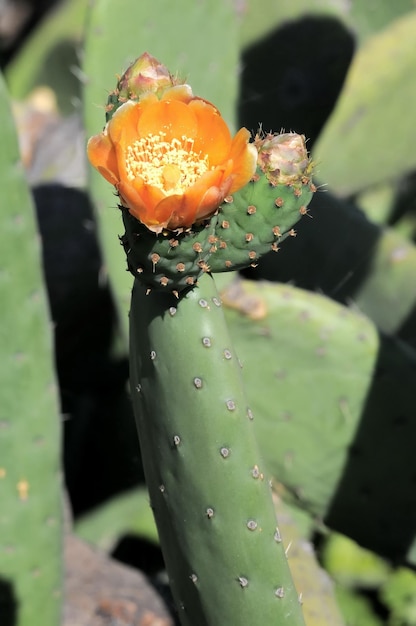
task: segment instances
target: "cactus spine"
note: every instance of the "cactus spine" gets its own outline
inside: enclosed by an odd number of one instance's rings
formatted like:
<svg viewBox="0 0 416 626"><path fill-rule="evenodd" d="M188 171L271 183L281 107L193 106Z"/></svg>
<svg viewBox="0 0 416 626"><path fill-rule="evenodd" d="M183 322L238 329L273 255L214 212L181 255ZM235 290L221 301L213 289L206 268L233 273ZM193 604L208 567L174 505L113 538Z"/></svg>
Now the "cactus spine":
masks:
<svg viewBox="0 0 416 626"><path fill-rule="evenodd" d="M204 275L196 288L190 290L178 300L172 294L153 291L146 296L146 288L136 279L133 291L130 322L131 387L146 476L164 555L181 621L184 626L212 626L220 624L238 624L242 626L289 623L293 626L300 626L304 623L276 522L269 485L258 454L253 431L253 416L247 404L240 376L240 365L231 345L218 294L212 276Z"/></svg>

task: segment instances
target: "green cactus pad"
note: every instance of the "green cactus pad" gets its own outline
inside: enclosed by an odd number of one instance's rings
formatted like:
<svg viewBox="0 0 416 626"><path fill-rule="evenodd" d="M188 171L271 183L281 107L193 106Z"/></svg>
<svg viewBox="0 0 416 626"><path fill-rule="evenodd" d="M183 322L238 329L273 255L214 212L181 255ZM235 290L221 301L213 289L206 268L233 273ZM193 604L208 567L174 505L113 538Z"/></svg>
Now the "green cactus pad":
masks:
<svg viewBox="0 0 416 626"><path fill-rule="evenodd" d="M126 230L125 234L121 239L126 253L129 271L147 287L151 289L162 289L174 292L178 292L195 284L200 276L209 270L208 262L215 237L214 232L217 219L216 215L199 226L194 226L191 231L177 233L167 230L158 235L152 232L144 226L122 206L123 219Z"/></svg>
<svg viewBox="0 0 416 626"><path fill-rule="evenodd" d="M378 347L378 337L372 324L365 318L346 309L326 298L285 285L262 282L238 281L230 286L222 295L232 338L244 366L242 371L250 401L258 415L255 425L257 437L270 473L316 515L323 519L343 470L350 445L355 433L370 381Z"/></svg>
<svg viewBox="0 0 416 626"><path fill-rule="evenodd" d="M414 449L416 401L414 391L414 373L416 369L416 353L402 342L380 335L369 319L316 294L308 293L287 285L251 284L247 281L223 294L223 301L246 315L238 315L232 310L227 316L235 345L244 364L243 374L252 407L259 416L255 424L257 436L269 471L284 485L293 498L332 528L352 538L363 546L392 559L414 561L413 547L416 525L413 478L416 472Z"/></svg>
<svg viewBox="0 0 416 626"><path fill-rule="evenodd" d="M307 206L311 199L315 188L306 174L304 181L294 185L271 185L264 174L260 170L254 180L232 196L221 207L217 220L215 251L209 259L210 268L213 273L240 269L252 265L263 255L273 250L277 252L279 242L290 235L296 236L293 226L307 211Z"/></svg>
<svg viewBox="0 0 416 626"><path fill-rule="evenodd" d="M413 75L416 59L416 50L414 44L414 34L416 26L416 11L411 11L393 22L384 30L370 38L356 54L341 95L331 116L314 148L314 157L320 164L319 177L331 186L338 195L350 196L371 186L396 179L413 170L416 165L413 136L414 118L412 106L403 106L403 103L413 103L416 99L416 82L408 78Z"/></svg>
<svg viewBox="0 0 416 626"><path fill-rule="evenodd" d="M0 623L16 626L56 626L60 621L61 597L61 499L59 406L53 364L51 327L42 276L39 239L34 216L34 208L20 160L13 121L4 84L0 75L0 116L2 120L0 160L0 182L4 200L0 216L0 295L2 319L0 329Z"/></svg>
<svg viewBox="0 0 416 626"><path fill-rule="evenodd" d="M130 317L131 387L146 477L164 555L181 622L185 626L216 626L220 623L244 626L287 623L298 626L304 623L279 533L269 486L255 442L253 420L242 386L239 362L233 350L224 320L221 302L211 276L204 274L196 287L177 300L173 295L156 290L147 295L145 287L135 280Z"/></svg>

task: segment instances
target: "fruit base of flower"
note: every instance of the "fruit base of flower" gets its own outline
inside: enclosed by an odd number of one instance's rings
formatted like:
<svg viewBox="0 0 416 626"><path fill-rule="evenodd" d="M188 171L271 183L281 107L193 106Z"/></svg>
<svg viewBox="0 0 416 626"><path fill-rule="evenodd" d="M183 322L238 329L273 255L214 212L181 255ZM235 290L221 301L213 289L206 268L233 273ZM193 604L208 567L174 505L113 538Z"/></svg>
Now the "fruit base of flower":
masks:
<svg viewBox="0 0 416 626"><path fill-rule="evenodd" d="M121 238L121 242L125 250L129 272L150 290L164 290L178 294L185 289L192 288L202 274L210 271L209 262L215 240L215 229L217 222L217 214L190 229L183 232L172 231L167 229L158 235L151 231L134 217L129 212L125 207L119 206L122 211L125 233Z"/></svg>

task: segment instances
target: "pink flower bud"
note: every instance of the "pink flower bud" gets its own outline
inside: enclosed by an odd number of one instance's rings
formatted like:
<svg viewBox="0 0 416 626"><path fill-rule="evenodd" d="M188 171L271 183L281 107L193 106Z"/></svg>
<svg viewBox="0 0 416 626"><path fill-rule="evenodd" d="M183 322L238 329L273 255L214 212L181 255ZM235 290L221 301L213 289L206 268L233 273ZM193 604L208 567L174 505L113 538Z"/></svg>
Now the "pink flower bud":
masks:
<svg viewBox="0 0 416 626"><path fill-rule="evenodd" d="M269 133L262 140L258 134L255 141L256 147L258 151L258 165L265 174L271 184L275 185L280 184L285 184L290 185L300 182L302 178L308 171L310 164L305 143L305 137L296 133L284 133L275 135Z"/></svg>
<svg viewBox="0 0 416 626"><path fill-rule="evenodd" d="M145 52L132 63L124 73L120 79L118 86L119 98L134 99L139 99L142 95L150 92L160 96L167 89L180 83L180 81L174 78L165 66L149 53Z"/></svg>

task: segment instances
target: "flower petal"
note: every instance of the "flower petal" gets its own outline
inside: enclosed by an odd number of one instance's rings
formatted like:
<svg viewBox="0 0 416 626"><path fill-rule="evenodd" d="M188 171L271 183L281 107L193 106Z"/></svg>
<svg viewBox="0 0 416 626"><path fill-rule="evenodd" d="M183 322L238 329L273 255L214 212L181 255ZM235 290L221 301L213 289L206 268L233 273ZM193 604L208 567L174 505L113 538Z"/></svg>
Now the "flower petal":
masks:
<svg viewBox="0 0 416 626"><path fill-rule="evenodd" d="M169 228L188 227L192 225L197 219L201 219L214 213L223 200L228 191L223 192L222 187L224 173L222 168L218 168L207 172L193 185L186 190L179 203L177 196L171 196L167 198L162 203L164 210L168 205L168 200L170 200L170 207L171 215L169 219ZM208 194L204 204L204 198L208 190L213 188L218 189L220 193L214 195L213 191ZM177 206L174 206L171 199L176 199Z"/></svg>
<svg viewBox="0 0 416 626"><path fill-rule="evenodd" d="M257 151L253 144L249 144L250 134L246 129L242 129L232 138L229 129L216 107L207 101L193 96L191 88L187 85L177 85L163 92L160 100L155 93L142 94L139 101L129 100L118 108L102 133L91 138L88 144L88 155L91 162L109 182L116 186L122 202L132 214L150 229L158 233L165 227L176 229L189 227L197 221L213 214L227 195L244 186L254 174L257 161ZM165 133L164 139L168 142L185 137L193 140L192 148L202 159L207 156L210 169L181 194L166 195L166 191L155 185L146 184L140 176L128 178L126 160L128 147L141 138Z"/></svg>
<svg viewBox="0 0 416 626"><path fill-rule="evenodd" d="M138 122L138 132L140 136L156 135L162 132L166 134L165 140L168 142L175 138L179 139L183 136L190 138L195 137L198 129L197 119L187 104L179 101L171 100L164 100L155 103L150 106L145 108Z"/></svg>
<svg viewBox="0 0 416 626"><path fill-rule="evenodd" d="M137 127L138 121L146 105L141 102L137 102L129 100L117 109L108 124L108 133L112 142L116 145L120 144L125 147L137 139Z"/></svg>
<svg viewBox="0 0 416 626"><path fill-rule="evenodd" d="M188 105L196 117L198 124L198 132L195 138L194 151L203 155L208 154L210 166L218 165L226 159L230 151L232 138L227 125L217 109L210 103L202 99L195 98Z"/></svg>
<svg viewBox="0 0 416 626"><path fill-rule="evenodd" d="M247 129L241 128L237 133L233 139L229 156L233 161L233 183L229 193L232 193L241 188L248 183L256 171L258 154L256 149L253 144L249 144L250 133Z"/></svg>
<svg viewBox="0 0 416 626"><path fill-rule="evenodd" d="M207 189L207 190L201 200L195 217L195 221L201 220L210 216L213 214L223 201L225 196L228 192L224 193L224 188L221 189L217 187L211 187ZM231 179L230 182L231 185Z"/></svg>
<svg viewBox="0 0 416 626"><path fill-rule="evenodd" d="M101 174L107 181L114 185L116 185L119 179L119 174L115 149L106 132L104 132L90 138L87 145L87 151L88 157L91 163Z"/></svg>
<svg viewBox="0 0 416 626"><path fill-rule="evenodd" d="M170 88L165 91L162 96L160 100L175 100L184 102L186 104L190 102L194 98L193 94L192 89L189 85L185 84L180 84L182 85L177 85Z"/></svg>
<svg viewBox="0 0 416 626"><path fill-rule="evenodd" d="M144 224L147 225L158 223L155 213L157 205L165 198L165 194L158 188L148 184L144 184L139 177L133 181L122 180L118 186L119 193L124 201L123 203L136 218Z"/></svg>

